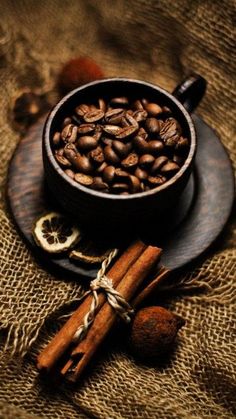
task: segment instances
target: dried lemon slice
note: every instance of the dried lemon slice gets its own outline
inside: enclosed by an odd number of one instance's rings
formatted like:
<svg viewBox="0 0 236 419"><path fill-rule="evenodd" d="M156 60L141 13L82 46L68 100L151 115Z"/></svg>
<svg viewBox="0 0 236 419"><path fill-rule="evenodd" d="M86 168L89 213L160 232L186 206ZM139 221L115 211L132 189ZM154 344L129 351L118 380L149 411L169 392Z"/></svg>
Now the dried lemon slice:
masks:
<svg viewBox="0 0 236 419"><path fill-rule="evenodd" d="M78 228L68 221L68 219L59 213L55 212L51 212L39 218L36 222L33 230L33 234L36 244L42 248L46 251L50 253L58 253L63 252L67 250L72 246L76 244L80 237L81 233Z"/></svg>
<svg viewBox="0 0 236 419"><path fill-rule="evenodd" d="M94 264L101 263L108 256L112 249L108 249L104 247L101 243L97 243L85 237L82 237L77 246L76 249L74 249L70 252L69 257L73 259L78 260L82 262L90 264Z"/></svg>

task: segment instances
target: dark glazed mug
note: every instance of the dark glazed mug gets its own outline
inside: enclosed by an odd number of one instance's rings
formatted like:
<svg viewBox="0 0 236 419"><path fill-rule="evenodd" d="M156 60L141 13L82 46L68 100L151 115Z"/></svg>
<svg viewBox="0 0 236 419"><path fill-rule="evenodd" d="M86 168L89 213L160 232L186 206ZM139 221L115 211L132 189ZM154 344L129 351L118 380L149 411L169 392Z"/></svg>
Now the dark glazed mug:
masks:
<svg viewBox="0 0 236 419"><path fill-rule="evenodd" d="M43 157L46 181L53 196L62 209L75 217L85 225L90 227L97 226L116 230L122 227L139 225L149 219L155 214L156 219L165 211L175 205L189 180L196 150L196 133L190 114L197 106L204 94L206 87L206 80L198 75L192 74L177 87L172 94L155 85L142 81L124 78L112 78L92 82L72 91L59 101L50 113L45 124L43 136ZM127 195L121 195L107 194L84 187L67 176L54 158L52 150L52 137L54 132L60 130L62 122L73 110L79 103L89 103L100 97L108 98L122 96L141 98L145 97L154 102L170 108L174 116L179 122L183 131L183 135L189 139L190 143L189 153L183 165L177 173L164 184L148 191Z"/></svg>

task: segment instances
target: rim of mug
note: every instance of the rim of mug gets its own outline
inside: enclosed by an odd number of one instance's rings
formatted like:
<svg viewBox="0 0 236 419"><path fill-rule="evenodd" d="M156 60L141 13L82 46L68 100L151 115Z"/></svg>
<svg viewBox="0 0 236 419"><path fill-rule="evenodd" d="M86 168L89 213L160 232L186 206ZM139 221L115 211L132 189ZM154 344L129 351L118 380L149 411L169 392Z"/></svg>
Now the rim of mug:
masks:
<svg viewBox="0 0 236 419"><path fill-rule="evenodd" d="M114 77L110 78L100 79L83 85L74 89L64 96L53 108L49 113L46 120L43 131L43 139L46 148L47 156L59 175L74 188L94 196L112 200L120 199L122 200L126 200L148 196L155 194L171 186L183 175L190 165L196 152L196 133L193 121L190 115L181 102L170 93L157 85L141 80L122 77ZM163 184L149 190L127 195L109 194L89 188L80 184L66 175L63 170L57 162L53 154L50 142L50 133L53 120L57 117L57 113L64 104L80 91L87 89L102 83L116 82L133 83L143 85L156 90L167 97L178 106L185 118L188 124L190 133L190 146L188 155L183 165L176 174Z"/></svg>

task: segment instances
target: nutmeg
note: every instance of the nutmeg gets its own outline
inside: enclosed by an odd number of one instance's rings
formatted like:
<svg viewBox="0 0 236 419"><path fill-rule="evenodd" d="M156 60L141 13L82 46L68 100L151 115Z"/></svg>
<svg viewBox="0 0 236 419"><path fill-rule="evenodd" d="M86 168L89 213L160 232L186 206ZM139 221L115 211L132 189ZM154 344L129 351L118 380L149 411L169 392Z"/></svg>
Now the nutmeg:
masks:
<svg viewBox="0 0 236 419"><path fill-rule="evenodd" d="M149 307L141 309L136 314L132 326L130 342L132 353L139 358L152 359L154 359L163 354L170 351L172 347L179 329L185 324L185 320L179 316L164 308L155 306L157 307Z"/></svg>
<svg viewBox="0 0 236 419"><path fill-rule="evenodd" d="M59 89L62 94L65 94L75 88L87 83L104 77L103 71L95 61L88 57L79 57L69 60L63 67L60 72L58 76L58 80L57 84Z"/></svg>

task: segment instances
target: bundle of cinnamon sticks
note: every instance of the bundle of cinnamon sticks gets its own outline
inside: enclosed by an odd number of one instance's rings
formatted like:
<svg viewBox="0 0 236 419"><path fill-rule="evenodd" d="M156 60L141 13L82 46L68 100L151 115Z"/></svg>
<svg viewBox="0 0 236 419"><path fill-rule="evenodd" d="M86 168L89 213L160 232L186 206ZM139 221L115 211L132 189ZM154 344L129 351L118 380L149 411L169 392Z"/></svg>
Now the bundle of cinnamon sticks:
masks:
<svg viewBox="0 0 236 419"><path fill-rule="evenodd" d="M73 338L77 330L83 322L84 317L88 312L93 298L91 294L86 297L70 318L52 340L40 354L37 359L37 369L49 372L58 362L68 349L71 350L63 367L60 367L60 374L70 381L76 382L98 348L101 344L116 321L117 314L107 301L104 293L100 292L98 296L98 304L95 318L85 337L77 345L73 343ZM136 306L143 301L146 296L150 294L160 281L161 281L168 275L169 271L164 268L160 269L157 277L137 294L137 292L143 282L158 263L162 252L160 248L151 246L147 246L138 239L128 247L115 262L106 275L112 280L113 286L125 299L127 302L131 302L132 306Z"/></svg>

